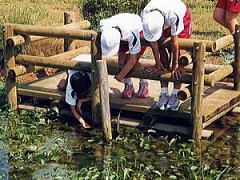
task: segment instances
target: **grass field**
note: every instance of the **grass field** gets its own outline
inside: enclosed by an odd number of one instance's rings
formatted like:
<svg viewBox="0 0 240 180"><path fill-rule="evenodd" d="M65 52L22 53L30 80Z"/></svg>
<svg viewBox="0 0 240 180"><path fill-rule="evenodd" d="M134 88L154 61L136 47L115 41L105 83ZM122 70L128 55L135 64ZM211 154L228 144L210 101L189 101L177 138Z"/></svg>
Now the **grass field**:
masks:
<svg viewBox="0 0 240 180"><path fill-rule="evenodd" d="M51 26L55 26L63 24L63 12L66 11L72 10L77 7L81 7L81 0L20 0L16 2L15 0L0 0L0 25L3 25L5 23L15 23L36 25ZM216 1L206 0L184 0L184 1L190 9L192 16L192 21L193 33L192 38L197 39L213 40L218 38L228 33L227 30L215 22L212 17L212 14L215 7ZM26 53L34 55L39 55L39 53L43 54L47 56L55 54L60 52L59 44L54 41L50 49L48 45L46 49L43 48L46 46L46 42L39 43L35 44L34 48L31 47L26 49ZM0 49L3 48L3 43L4 42L0 41ZM2 36L2 31L0 31L0 36ZM2 59L1 56L0 54L0 59Z"/></svg>

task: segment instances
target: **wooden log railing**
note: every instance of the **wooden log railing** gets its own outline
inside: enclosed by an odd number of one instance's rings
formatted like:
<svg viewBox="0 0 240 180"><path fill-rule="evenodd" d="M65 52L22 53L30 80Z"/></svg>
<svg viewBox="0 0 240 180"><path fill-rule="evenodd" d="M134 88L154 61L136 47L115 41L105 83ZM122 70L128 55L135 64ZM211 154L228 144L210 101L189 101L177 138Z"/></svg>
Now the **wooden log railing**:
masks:
<svg viewBox="0 0 240 180"><path fill-rule="evenodd" d="M53 58L58 61L60 60L61 61L69 60L79 55L80 54L86 53L90 53L90 48L86 46L75 50L69 51L62 53L49 57L38 57L34 56L37 58L45 58L49 59ZM19 63L20 65L14 67L9 69L9 72L13 78L14 77L20 76L24 74L39 70L45 67L48 67L49 66L44 66L44 67L40 66L35 66L33 62L33 64L25 64L25 66L24 66L20 63ZM34 66L31 66L32 65Z"/></svg>
<svg viewBox="0 0 240 180"><path fill-rule="evenodd" d="M42 40L50 37L39 36L27 35L15 35L17 36L12 36L7 38L7 46L8 48L17 46L32 42ZM86 20L75 23L67 24L62 26L58 26L57 28L68 29L88 29L90 26L90 22ZM21 26L23 25L12 24L13 25L13 29L18 29L20 25Z"/></svg>
<svg viewBox="0 0 240 180"><path fill-rule="evenodd" d="M75 28L71 28L55 27L33 26L35 25L22 25L18 24L20 25L13 25L13 29L15 33L22 35L29 35L42 36L55 38L78 39L82 40L91 41L93 35L97 35L97 33L96 31L88 30L78 30Z"/></svg>

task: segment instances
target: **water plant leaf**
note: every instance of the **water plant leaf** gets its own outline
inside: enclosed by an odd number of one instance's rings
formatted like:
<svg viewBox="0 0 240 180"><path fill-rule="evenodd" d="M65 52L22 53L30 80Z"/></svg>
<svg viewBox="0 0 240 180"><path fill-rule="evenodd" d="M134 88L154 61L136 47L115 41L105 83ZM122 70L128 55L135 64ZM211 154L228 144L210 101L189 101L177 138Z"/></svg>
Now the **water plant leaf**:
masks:
<svg viewBox="0 0 240 180"><path fill-rule="evenodd" d="M173 180L177 179L177 176L173 175L172 175L169 176L170 179L175 179Z"/></svg>
<svg viewBox="0 0 240 180"><path fill-rule="evenodd" d="M191 169L193 171L194 171L199 167L195 166L191 166L190 170Z"/></svg>

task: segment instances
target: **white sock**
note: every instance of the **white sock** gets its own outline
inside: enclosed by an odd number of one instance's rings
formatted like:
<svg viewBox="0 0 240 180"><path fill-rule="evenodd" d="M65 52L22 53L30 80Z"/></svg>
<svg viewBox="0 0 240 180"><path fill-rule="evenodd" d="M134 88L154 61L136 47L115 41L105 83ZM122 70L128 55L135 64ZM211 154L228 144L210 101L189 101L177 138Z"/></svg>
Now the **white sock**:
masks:
<svg viewBox="0 0 240 180"><path fill-rule="evenodd" d="M133 85L133 83L131 79L132 78L124 78L124 83L128 85Z"/></svg>
<svg viewBox="0 0 240 180"><path fill-rule="evenodd" d="M173 95L177 95L177 94L179 90L180 89L176 89L174 88L172 93Z"/></svg>
<svg viewBox="0 0 240 180"><path fill-rule="evenodd" d="M167 94L168 96L168 88L167 87L163 87L162 89L161 87L161 94Z"/></svg>
<svg viewBox="0 0 240 180"><path fill-rule="evenodd" d="M146 79L140 79L140 83L139 81L140 85L141 83L145 83L149 81Z"/></svg>

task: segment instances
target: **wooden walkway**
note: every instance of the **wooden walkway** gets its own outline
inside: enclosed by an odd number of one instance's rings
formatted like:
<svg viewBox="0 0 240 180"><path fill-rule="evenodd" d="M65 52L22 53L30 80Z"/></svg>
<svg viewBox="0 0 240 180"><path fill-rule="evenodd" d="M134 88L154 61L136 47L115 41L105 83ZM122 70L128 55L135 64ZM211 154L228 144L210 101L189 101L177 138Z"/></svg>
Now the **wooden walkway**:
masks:
<svg viewBox="0 0 240 180"><path fill-rule="evenodd" d="M190 99L187 100L181 103L180 111L176 112L168 111L163 111L152 108L152 107L157 101L159 97L160 91L160 86L159 81L150 81L150 97L142 99L138 98L134 95L131 99L120 99L120 93L123 89L125 85L114 80L112 76L109 76L110 87L114 91L114 95L110 97L111 108L144 113L148 113L160 116L167 117L172 117L178 119L190 119L191 114L190 113ZM240 91L232 90L232 83L219 83L216 87L212 88L206 88L204 92L203 107L203 127L206 127L225 114L232 109L240 104ZM47 77L27 84L22 84L18 86L17 91L18 94L21 95L29 96L47 99L59 100L63 100L64 96L64 92L58 90L56 86L57 84L63 76L63 73L59 73L51 77ZM135 90L137 93L139 80L133 78ZM172 83L170 83L171 88L172 90Z"/></svg>

